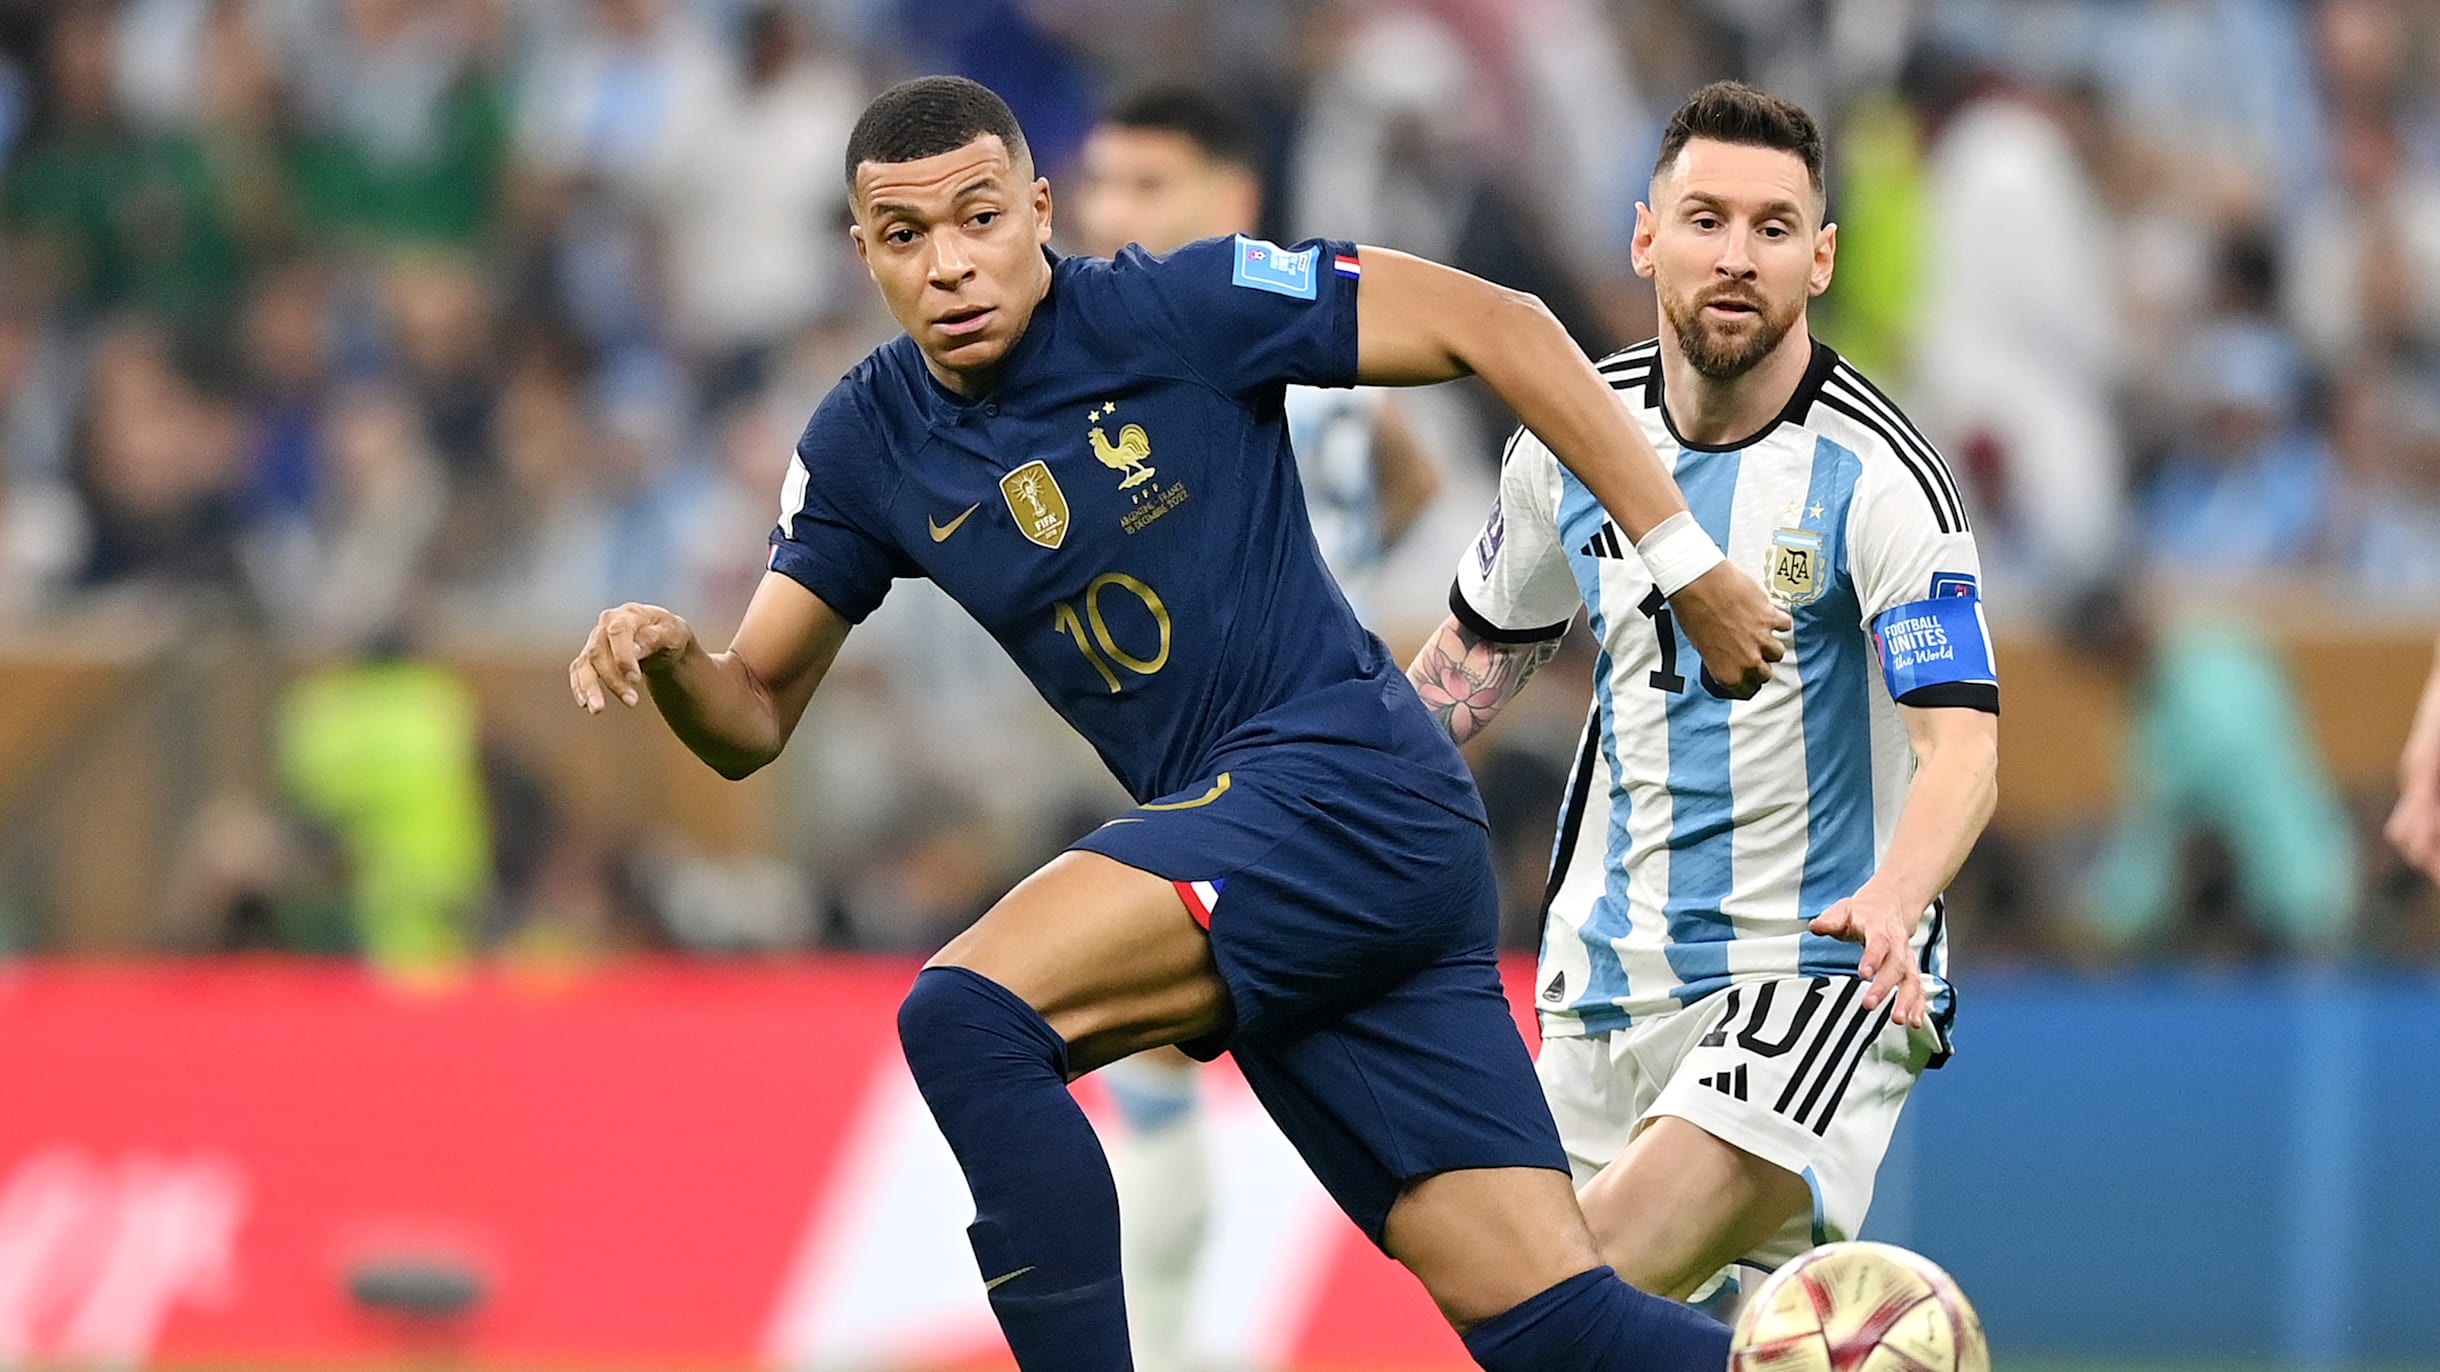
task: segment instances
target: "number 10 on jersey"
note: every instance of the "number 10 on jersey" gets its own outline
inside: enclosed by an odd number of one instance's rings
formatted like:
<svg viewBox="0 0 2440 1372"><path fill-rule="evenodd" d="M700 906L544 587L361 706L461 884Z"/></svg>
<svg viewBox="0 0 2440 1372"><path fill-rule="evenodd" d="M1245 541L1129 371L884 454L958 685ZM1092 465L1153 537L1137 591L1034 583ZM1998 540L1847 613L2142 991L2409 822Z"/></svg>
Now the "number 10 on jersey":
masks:
<svg viewBox="0 0 2440 1372"><path fill-rule="evenodd" d="M1131 575L1112 572L1094 578L1081 598L1084 613L1065 601L1054 603L1054 620L1056 631L1073 637L1081 653L1114 693L1121 691L1122 684L1111 663L1141 677L1156 674L1166 663L1171 651L1172 621L1165 605L1155 590ZM1117 643L1105 618L1101 602L1102 593L1116 586L1138 597L1158 627L1157 651L1149 658L1133 655Z"/></svg>

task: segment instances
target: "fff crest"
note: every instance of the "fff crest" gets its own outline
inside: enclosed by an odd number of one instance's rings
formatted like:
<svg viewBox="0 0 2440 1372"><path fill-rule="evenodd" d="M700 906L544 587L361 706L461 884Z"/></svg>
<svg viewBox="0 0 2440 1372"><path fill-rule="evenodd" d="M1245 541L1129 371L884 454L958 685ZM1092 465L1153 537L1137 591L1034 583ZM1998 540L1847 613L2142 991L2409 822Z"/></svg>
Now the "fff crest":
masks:
<svg viewBox="0 0 2440 1372"><path fill-rule="evenodd" d="M1771 597L1786 606L1802 605L1819 598L1826 588L1827 579L1824 564L1824 537L1821 532L1797 528L1780 528L1774 534L1763 584Z"/></svg>
<svg viewBox="0 0 2440 1372"><path fill-rule="evenodd" d="M1054 476L1044 461L1034 459L1003 476L999 484L1019 531L1037 545L1054 550L1060 547L1070 523L1070 511L1067 501Z"/></svg>

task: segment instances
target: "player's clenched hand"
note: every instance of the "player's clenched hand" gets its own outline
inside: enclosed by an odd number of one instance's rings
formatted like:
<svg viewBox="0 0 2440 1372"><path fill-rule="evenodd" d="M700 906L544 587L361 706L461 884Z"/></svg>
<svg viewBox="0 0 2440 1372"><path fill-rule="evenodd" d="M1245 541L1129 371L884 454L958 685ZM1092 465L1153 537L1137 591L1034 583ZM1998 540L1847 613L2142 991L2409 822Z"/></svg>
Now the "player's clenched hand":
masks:
<svg viewBox="0 0 2440 1372"><path fill-rule="evenodd" d="M1813 932L1864 944L1857 974L1866 979L1865 1006L1873 1008L1895 995L1891 1019L1910 1028L1928 1025L1928 1002L1921 974L1913 959L1911 941L1923 913L1867 884L1853 897L1834 904L1809 923Z"/></svg>
<svg viewBox="0 0 2440 1372"><path fill-rule="evenodd" d="M1793 621L1785 611L1771 601L1752 577L1724 561L1679 590L1669 601L1679 621L1721 691L1738 698L1752 697L1772 675L1771 665L1786 655L1782 635L1792 630Z"/></svg>
<svg viewBox="0 0 2440 1372"><path fill-rule="evenodd" d="M612 694L631 707L638 704L646 670L676 661L696 642L690 626L680 616L658 606L628 603L603 612L570 668L570 686L578 704L592 714L602 712Z"/></svg>

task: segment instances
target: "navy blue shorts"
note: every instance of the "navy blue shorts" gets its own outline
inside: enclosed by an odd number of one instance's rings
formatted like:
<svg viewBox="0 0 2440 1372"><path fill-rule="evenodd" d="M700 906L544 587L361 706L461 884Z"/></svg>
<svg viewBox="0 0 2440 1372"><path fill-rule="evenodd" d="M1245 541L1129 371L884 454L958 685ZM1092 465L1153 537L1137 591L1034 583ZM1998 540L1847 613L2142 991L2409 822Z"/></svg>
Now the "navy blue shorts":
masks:
<svg viewBox="0 0 2440 1372"><path fill-rule="evenodd" d="M1377 776L1294 761L1235 768L1103 826L1074 845L1171 880L1207 930L1235 1012L1229 1031L1185 1048L1202 1058L1232 1051L1253 1091L1329 1192L1377 1244L1393 1201L1411 1181L1449 1169L1527 1166L1566 1172L1567 1161L1500 982L1496 957L1497 898L1487 834L1480 822Z"/></svg>

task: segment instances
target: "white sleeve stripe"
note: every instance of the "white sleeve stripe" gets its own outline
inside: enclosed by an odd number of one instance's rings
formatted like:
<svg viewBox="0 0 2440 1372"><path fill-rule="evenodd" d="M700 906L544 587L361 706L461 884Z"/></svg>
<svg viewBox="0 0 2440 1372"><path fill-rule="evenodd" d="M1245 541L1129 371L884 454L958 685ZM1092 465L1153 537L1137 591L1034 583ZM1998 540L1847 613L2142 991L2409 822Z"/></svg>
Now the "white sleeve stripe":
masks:
<svg viewBox="0 0 2440 1372"><path fill-rule="evenodd" d="M1953 519L1950 506L1946 503L1934 477L1885 424L1826 385L1818 397L1820 403L1848 417L1878 438L1907 470L1921 489L1934 514L1940 533L1947 534L1961 532L1962 512Z"/></svg>
<svg viewBox="0 0 2440 1372"><path fill-rule="evenodd" d="M804 507L809 489L809 472L801 455L792 451L780 501L780 515L779 524L782 532L794 536L793 523Z"/></svg>
<svg viewBox="0 0 2440 1372"><path fill-rule="evenodd" d="M1879 415L1891 432L1905 440L1905 444L1925 463L1945 494L1958 531L1970 530L1970 526L1952 474L1936 449L1888 398L1859 373L1842 363L1829 379L1839 384L1848 398Z"/></svg>

